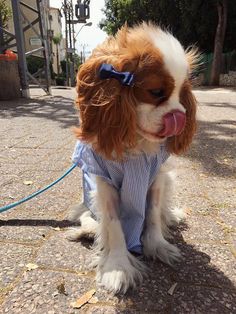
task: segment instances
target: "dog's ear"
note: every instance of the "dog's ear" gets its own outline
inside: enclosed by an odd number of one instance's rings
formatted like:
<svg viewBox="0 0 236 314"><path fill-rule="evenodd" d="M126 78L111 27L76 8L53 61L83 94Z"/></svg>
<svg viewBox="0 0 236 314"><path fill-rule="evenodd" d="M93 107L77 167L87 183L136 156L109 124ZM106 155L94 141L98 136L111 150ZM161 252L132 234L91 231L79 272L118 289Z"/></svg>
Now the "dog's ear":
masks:
<svg viewBox="0 0 236 314"><path fill-rule="evenodd" d="M167 142L167 146L170 153L179 154L180 154L186 151L190 145L192 141L192 139L196 131L196 111L197 103L195 97L192 92L190 82L185 82L182 87L180 94L180 102L184 107L186 110L186 125L183 131L180 135L168 138Z"/></svg>
<svg viewBox="0 0 236 314"><path fill-rule="evenodd" d="M121 158L126 148L130 148L135 146L136 132L136 119L135 102L131 86L123 86L115 79L107 79L103 80L99 78L99 70L102 63L111 63L118 71L121 70L119 61L106 58L99 55L93 55L80 68L77 79L77 89L78 97L76 103L80 112L80 127L75 130L77 137L83 141L93 145L96 151L109 159L117 158Z"/></svg>

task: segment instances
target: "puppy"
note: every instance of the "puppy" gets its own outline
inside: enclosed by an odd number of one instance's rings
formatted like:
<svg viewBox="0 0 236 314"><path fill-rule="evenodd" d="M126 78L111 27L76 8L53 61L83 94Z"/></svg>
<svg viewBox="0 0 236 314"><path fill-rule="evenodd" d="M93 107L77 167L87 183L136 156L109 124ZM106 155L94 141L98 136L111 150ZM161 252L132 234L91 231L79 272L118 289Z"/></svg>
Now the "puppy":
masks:
<svg viewBox="0 0 236 314"><path fill-rule="evenodd" d="M196 129L196 101L191 91L191 85L189 81L190 73L197 59L197 54L194 50L185 51L177 39L171 34L152 24L143 23L132 28L124 26L114 37L110 37L93 51L92 55L80 68L77 79L77 104L80 114L80 127L76 129L76 135L79 140L76 145L73 160L83 171L84 202L73 209L70 219L80 219L81 227L68 233L68 238L74 240L86 236L96 236L96 256L93 260L97 270L97 281L108 290L115 292L126 292L129 287L135 287L141 280L146 268L133 252L152 258L157 258L170 265L179 259L181 255L177 247L168 242L168 227L179 222L184 214L171 206L173 180L167 160L171 154L181 154L188 149Z"/></svg>

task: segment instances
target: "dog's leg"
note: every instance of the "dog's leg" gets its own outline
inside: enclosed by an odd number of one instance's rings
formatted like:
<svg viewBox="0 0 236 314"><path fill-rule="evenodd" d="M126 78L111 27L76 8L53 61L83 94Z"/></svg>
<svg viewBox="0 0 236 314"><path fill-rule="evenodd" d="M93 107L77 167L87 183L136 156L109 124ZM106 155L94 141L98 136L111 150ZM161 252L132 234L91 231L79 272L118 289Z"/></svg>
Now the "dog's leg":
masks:
<svg viewBox="0 0 236 314"><path fill-rule="evenodd" d="M92 214L90 210L82 203L81 204L77 204L72 207L67 218L70 221L74 222L79 221L81 225L75 228L69 228L66 233L66 238L71 241L76 241L81 238L84 238L93 239L97 233L98 226L98 222L94 219L92 218Z"/></svg>
<svg viewBox="0 0 236 314"><path fill-rule="evenodd" d="M185 213L183 209L178 207L174 207L173 204L172 198L173 198L174 183L175 177L174 173L167 167L169 166L164 165L161 170L161 176L159 179L160 182L162 179L163 189L162 201L161 210L161 214L162 230L165 237L166 238L172 238L168 227L176 225L185 219Z"/></svg>
<svg viewBox="0 0 236 314"><path fill-rule="evenodd" d="M108 290L116 293L117 292L121 291L125 293L129 287L135 287L137 281L142 281L142 276L141 271L145 270L145 266L136 258L128 252L122 228L118 215L119 196L115 188L108 184L101 178L97 176L97 205L101 215L100 232L98 238L99 258L97 268L97 281Z"/></svg>
<svg viewBox="0 0 236 314"><path fill-rule="evenodd" d="M175 246L168 242L165 238L168 234L168 226L174 223L179 221L183 214L171 208L171 202L172 182L171 176L164 166L160 171L157 177L152 185L150 189L150 207L147 214L145 231L142 239L144 248L144 254L149 257L158 258L164 262L170 265L174 262L179 260L181 257L179 250Z"/></svg>
<svg viewBox="0 0 236 314"><path fill-rule="evenodd" d="M89 210L84 204L83 202L81 203L77 203L70 207L67 215L66 219L71 222L76 222L80 221L80 217L81 217L83 213Z"/></svg>

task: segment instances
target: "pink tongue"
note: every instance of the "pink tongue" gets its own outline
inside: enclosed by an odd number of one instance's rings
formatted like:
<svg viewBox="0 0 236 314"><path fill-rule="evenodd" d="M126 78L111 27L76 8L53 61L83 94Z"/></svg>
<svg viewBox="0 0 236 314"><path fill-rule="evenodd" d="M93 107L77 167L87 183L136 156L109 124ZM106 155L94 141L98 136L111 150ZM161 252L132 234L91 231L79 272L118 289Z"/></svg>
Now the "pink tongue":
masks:
<svg viewBox="0 0 236 314"><path fill-rule="evenodd" d="M182 112L177 110L166 114L163 118L164 127L163 128L157 135L163 137L170 137L175 135L179 135L183 130L185 126L186 122L186 115Z"/></svg>

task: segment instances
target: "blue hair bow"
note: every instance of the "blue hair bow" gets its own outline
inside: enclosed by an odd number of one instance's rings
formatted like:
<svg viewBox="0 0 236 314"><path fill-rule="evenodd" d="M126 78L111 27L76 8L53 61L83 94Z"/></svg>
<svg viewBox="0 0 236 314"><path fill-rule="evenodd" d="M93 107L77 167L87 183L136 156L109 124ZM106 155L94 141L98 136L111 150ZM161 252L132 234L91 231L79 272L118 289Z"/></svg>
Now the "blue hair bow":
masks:
<svg viewBox="0 0 236 314"><path fill-rule="evenodd" d="M103 63L100 68L99 71L99 77L102 79L114 78L118 80L122 85L131 86L133 86L134 82L134 75L130 72L124 72L116 71L112 65L110 64Z"/></svg>

